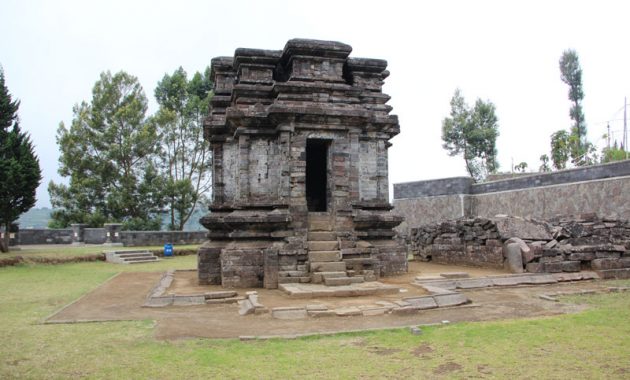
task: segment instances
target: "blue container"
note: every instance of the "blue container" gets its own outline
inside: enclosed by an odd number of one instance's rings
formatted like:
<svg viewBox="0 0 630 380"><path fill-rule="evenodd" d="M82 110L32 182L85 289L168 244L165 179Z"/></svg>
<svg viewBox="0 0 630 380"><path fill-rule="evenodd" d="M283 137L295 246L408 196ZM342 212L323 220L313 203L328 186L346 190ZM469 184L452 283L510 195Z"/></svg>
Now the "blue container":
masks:
<svg viewBox="0 0 630 380"><path fill-rule="evenodd" d="M164 246L164 256L167 257L172 257L173 255L173 245L170 243L166 243Z"/></svg>

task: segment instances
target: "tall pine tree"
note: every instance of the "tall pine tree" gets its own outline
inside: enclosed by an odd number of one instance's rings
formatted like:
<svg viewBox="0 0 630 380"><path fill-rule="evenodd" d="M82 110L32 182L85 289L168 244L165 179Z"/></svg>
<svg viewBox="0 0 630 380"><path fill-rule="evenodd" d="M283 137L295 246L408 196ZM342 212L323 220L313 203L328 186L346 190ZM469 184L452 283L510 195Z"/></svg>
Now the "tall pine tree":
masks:
<svg viewBox="0 0 630 380"><path fill-rule="evenodd" d="M5 253L8 249L10 236L11 224L17 220L21 214L27 211L35 205L36 199L36 190L40 183L42 178L38 159L34 152L33 145L28 134L20 130L18 115L19 101L13 100L5 84L4 72L0 69L0 221L6 232L4 242L0 242L0 249Z"/></svg>

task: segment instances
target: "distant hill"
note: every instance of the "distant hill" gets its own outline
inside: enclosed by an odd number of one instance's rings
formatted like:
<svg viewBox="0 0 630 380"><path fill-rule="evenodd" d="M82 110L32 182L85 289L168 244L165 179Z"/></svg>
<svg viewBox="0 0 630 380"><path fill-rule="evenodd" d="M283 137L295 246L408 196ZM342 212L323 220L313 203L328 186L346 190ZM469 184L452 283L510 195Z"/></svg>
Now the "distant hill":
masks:
<svg viewBox="0 0 630 380"><path fill-rule="evenodd" d="M45 207L41 208L32 208L27 212L21 215L18 221L21 229L46 228L50 219L50 214L52 211L52 209Z"/></svg>
<svg viewBox="0 0 630 380"><path fill-rule="evenodd" d="M33 208L22 215L19 219L20 229L46 228L51 217L50 216L52 209L50 208L45 207L41 208ZM207 213L207 208L203 207L197 207L194 213L185 225L184 230L189 231L195 231L202 230L205 228L199 223L199 219ZM166 213L163 217L162 229L165 230L167 227L170 219Z"/></svg>

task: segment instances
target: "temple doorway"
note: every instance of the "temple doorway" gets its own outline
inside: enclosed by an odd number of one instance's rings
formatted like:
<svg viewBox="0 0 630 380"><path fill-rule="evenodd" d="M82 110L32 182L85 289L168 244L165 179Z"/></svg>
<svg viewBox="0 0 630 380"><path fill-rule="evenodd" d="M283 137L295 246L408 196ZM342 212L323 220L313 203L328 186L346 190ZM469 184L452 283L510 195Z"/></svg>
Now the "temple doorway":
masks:
<svg viewBox="0 0 630 380"><path fill-rule="evenodd" d="M327 197L328 169L328 151L330 140L316 139L308 139L306 149L306 195L308 212L326 212L328 201Z"/></svg>

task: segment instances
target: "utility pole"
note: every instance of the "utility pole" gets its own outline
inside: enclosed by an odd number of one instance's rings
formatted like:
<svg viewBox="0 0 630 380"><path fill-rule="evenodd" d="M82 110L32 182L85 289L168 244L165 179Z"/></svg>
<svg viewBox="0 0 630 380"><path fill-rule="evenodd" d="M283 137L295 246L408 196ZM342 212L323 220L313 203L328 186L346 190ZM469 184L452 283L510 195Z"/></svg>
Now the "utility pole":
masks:
<svg viewBox="0 0 630 380"><path fill-rule="evenodd" d="M610 142L611 138L610 133L610 125L608 121L607 128L607 148L610 149Z"/></svg>
<svg viewBox="0 0 630 380"><path fill-rule="evenodd" d="M627 160L628 158L628 143L627 122L627 97L624 97L624 130L623 137L624 147L626 158Z"/></svg>

